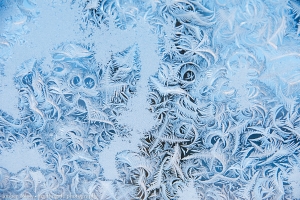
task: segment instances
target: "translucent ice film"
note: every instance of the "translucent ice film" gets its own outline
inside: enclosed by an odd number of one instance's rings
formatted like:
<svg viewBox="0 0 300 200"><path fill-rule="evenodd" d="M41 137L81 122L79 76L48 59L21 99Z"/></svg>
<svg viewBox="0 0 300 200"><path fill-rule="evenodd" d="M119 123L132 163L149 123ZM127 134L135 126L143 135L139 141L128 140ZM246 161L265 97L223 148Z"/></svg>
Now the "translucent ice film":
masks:
<svg viewBox="0 0 300 200"><path fill-rule="evenodd" d="M17 199L30 200L51 199L148 200L300 200L300 0L0 0L0 199L6 200Z"/></svg>

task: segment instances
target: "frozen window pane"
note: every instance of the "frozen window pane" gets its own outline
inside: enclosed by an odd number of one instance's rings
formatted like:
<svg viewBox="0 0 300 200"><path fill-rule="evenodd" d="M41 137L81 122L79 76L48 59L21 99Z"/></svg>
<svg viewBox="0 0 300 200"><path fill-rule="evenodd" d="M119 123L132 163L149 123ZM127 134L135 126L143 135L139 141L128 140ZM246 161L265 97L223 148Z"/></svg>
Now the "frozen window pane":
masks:
<svg viewBox="0 0 300 200"><path fill-rule="evenodd" d="M0 5L0 199L119 199L196 199L300 199L300 173L299 142L300 136L300 42L300 2L295 0L213 1L181 0L48 0L44 1L30 0L1 0Z"/></svg>

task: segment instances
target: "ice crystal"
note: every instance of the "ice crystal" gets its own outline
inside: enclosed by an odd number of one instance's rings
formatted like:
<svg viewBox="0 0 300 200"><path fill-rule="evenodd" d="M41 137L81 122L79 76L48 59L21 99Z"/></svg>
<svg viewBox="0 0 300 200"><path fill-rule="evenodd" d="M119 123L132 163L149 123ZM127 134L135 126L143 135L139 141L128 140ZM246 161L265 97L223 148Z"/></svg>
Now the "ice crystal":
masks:
<svg viewBox="0 0 300 200"><path fill-rule="evenodd" d="M300 129L299 82L300 74L298 69L300 52L299 33L300 3L294 0L262 0L230 1L162 0L158 1L110 0L61 1L5 0L0 2L0 192L1 199L9 199L14 195L21 199L53 199L62 198L119 199L299 199L299 149Z"/></svg>

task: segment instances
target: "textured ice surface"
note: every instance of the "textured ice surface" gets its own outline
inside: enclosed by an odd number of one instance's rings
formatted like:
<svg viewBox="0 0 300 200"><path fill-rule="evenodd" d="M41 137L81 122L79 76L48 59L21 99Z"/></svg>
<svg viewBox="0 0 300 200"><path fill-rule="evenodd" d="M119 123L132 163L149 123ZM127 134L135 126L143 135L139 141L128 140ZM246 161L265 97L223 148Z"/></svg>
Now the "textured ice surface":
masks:
<svg viewBox="0 0 300 200"><path fill-rule="evenodd" d="M60 0L0 0L0 199L101 199L106 200L153 199L202 199L213 200L252 199L256 200L287 199L300 199L300 159L299 155L300 143L300 61L300 3L296 0L247 0L243 1L227 0Z"/></svg>

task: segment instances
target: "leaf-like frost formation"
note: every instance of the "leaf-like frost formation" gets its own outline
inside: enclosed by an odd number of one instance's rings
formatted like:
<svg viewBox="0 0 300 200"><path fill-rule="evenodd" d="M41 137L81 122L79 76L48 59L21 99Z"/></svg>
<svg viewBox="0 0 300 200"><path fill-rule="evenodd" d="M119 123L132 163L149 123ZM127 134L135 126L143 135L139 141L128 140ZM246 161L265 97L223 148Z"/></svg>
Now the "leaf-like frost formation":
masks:
<svg viewBox="0 0 300 200"><path fill-rule="evenodd" d="M4 100L9 83L14 83L18 98L17 115L10 115L14 112L1 103L0 112L0 199L9 199L9 195L17 195L21 198L54 199L67 197L97 199L196 199L299 199L300 147L299 71L298 67L300 51L299 34L300 3L295 0L249 0L243 1L173 0L147 1L103 0L35 2L30 0L12 1L0 1L1 20L0 41L0 98ZM59 24L76 27L75 35L65 36L63 31L59 32L61 37L54 37L50 33L58 32ZM22 52L22 44L28 48L42 48L39 55ZM65 19L49 19L49 27L41 24L46 16L59 16L64 15ZM39 39L47 36L40 33L49 32L49 38ZM44 28L43 32L37 32L39 25ZM56 20L65 20L71 24L64 24ZM52 42L40 44L43 40ZM12 66L19 66L14 72Z"/></svg>

